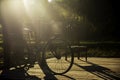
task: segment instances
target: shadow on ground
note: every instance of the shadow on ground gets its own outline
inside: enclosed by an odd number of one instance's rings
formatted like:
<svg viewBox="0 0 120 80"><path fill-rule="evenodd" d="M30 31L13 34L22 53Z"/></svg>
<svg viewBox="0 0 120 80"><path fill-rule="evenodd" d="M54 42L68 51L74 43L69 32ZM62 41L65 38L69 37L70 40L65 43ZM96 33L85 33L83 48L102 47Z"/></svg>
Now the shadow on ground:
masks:
<svg viewBox="0 0 120 80"><path fill-rule="evenodd" d="M88 64L92 64L89 66L82 66L76 63L73 64L85 70L86 71L87 71L105 80L120 80L120 74L117 73L112 71L109 69L105 67L101 66L97 64L95 64L91 62L89 62L87 61ZM83 61L82 59L81 61Z"/></svg>
<svg viewBox="0 0 120 80"><path fill-rule="evenodd" d="M74 65L78 66L78 67L83 69L88 72L90 72L90 73L95 75L105 80L120 80L120 74L117 73L112 71L111 70L107 68L94 63L88 61L88 62L85 63L90 64L89 66L87 65L88 66L83 66L77 63L74 63ZM28 74L26 70L23 68L16 68L14 69L6 70L2 70L1 74L0 75L0 80L40 80L42 79L40 78L35 75L33 76ZM39 64L40 67L45 75L43 79L42 77L43 80L59 80L55 77L57 76L53 74L48 70L47 69L43 64ZM63 77L66 79L71 80L75 80L75 78L70 77L72 76L66 75L57 75Z"/></svg>
<svg viewBox="0 0 120 80"><path fill-rule="evenodd" d="M20 69L7 70L2 70L2 72L0 76L0 80L41 80L41 79L35 76L32 76L27 73L23 68L18 68Z"/></svg>
<svg viewBox="0 0 120 80"><path fill-rule="evenodd" d="M37 75L32 76L34 75L30 75L26 72L28 71L23 68L14 68L13 66L13 70L11 67L8 71L8 69L4 70L0 70L2 71L0 75L0 80L43 80L41 79L46 80L59 80L55 77L56 75L53 74L48 70L47 69L43 64L39 64L39 66L40 66L42 70L45 75L43 79L42 77L42 79L36 76ZM57 76L61 76L68 79L69 80L75 80L75 79L69 76L65 75L57 75Z"/></svg>

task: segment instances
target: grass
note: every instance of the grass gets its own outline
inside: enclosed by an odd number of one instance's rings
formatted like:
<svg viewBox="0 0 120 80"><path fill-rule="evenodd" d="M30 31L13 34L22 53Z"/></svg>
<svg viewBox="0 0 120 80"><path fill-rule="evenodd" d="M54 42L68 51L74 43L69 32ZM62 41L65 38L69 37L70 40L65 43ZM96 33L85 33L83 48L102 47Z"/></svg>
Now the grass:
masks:
<svg viewBox="0 0 120 80"><path fill-rule="evenodd" d="M95 57L120 57L120 55L119 48L115 48L107 47L108 48L101 47L98 47L94 48L89 48L88 51L88 56Z"/></svg>
<svg viewBox="0 0 120 80"><path fill-rule="evenodd" d="M120 46L120 42L106 41L108 42L105 41L103 42L80 42L80 45L84 45L88 47L87 54L88 52L88 56L93 57L120 57L120 49L119 51ZM3 53L3 49L4 48L0 47L0 54ZM82 55L84 56L85 53L81 51L80 50L81 54ZM0 41L0 44L4 43L2 42L4 41Z"/></svg>
<svg viewBox="0 0 120 80"><path fill-rule="evenodd" d="M78 44L82 46L87 46L88 47L87 50L88 48L87 52L89 57L120 57L120 49L119 51L120 46L120 42L109 41L97 42L86 42L82 41L84 42L74 43L75 45ZM84 51L80 51L81 56L85 56L85 52ZM77 56L76 53L75 56Z"/></svg>

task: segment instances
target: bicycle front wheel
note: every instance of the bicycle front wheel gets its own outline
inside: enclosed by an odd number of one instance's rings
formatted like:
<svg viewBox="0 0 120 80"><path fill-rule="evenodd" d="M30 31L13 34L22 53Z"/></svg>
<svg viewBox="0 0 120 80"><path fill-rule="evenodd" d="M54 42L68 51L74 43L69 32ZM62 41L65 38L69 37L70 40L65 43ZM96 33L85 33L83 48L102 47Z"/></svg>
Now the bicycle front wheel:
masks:
<svg viewBox="0 0 120 80"><path fill-rule="evenodd" d="M73 62L74 59L72 51L70 46L66 41L59 38L53 38L55 39L51 39L50 42L49 40L45 47L43 53L44 62L46 65L49 71L50 70L52 73L57 74L63 74L67 72L71 69Z"/></svg>

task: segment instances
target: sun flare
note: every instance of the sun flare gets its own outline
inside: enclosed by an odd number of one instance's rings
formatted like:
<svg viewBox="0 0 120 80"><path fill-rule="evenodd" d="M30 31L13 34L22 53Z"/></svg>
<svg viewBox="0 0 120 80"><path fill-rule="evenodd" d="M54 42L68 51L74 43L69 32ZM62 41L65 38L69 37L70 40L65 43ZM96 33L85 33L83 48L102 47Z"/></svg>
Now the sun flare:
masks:
<svg viewBox="0 0 120 80"><path fill-rule="evenodd" d="M48 0L48 2L52 2L52 0Z"/></svg>

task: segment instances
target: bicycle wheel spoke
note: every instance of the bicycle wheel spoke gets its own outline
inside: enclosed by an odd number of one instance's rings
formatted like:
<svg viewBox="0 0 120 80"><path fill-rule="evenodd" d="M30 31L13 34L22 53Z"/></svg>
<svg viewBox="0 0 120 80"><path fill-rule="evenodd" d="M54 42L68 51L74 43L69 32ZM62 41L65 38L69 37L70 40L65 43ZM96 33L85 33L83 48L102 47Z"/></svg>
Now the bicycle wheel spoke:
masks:
<svg viewBox="0 0 120 80"><path fill-rule="evenodd" d="M50 71L54 73L55 74L63 74L70 70L71 66L72 68L73 60L73 55L71 51L71 48L69 46L64 40L60 39L54 39L49 42L48 43L45 47L45 49L43 54L45 61L46 65ZM67 61L66 59L67 57Z"/></svg>

